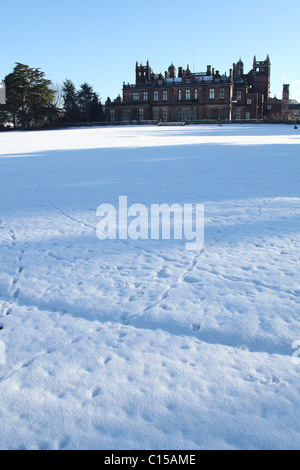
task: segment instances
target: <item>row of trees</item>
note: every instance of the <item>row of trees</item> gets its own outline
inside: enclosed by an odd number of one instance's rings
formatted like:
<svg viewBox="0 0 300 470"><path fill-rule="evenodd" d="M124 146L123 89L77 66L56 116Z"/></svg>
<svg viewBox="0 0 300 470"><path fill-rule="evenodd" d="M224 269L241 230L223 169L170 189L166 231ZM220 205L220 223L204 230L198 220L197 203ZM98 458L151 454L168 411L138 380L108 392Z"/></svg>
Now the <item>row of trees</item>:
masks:
<svg viewBox="0 0 300 470"><path fill-rule="evenodd" d="M70 123L77 122L97 122L104 121L104 110L98 94L94 91L92 86L85 82L81 85L79 90L77 91L74 84L71 80L66 80L63 85L62 91L62 95L64 110L64 117L65 121Z"/></svg>
<svg viewBox="0 0 300 470"><path fill-rule="evenodd" d="M83 83L77 91L74 84L71 80L66 80L61 87L58 85L54 86L52 82L46 79L45 74L39 69L30 67L21 63L17 63L12 73L8 74L4 80L6 95L6 104L0 105L0 126L6 124L24 128L43 126L54 124L65 123L104 121L104 110L99 96L88 83Z"/></svg>

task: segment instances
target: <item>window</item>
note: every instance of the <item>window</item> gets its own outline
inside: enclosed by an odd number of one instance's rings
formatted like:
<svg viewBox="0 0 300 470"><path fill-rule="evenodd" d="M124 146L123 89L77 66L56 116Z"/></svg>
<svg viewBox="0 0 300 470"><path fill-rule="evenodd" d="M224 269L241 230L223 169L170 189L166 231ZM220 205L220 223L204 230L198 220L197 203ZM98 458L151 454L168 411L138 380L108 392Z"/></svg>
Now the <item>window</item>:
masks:
<svg viewBox="0 0 300 470"><path fill-rule="evenodd" d="M168 121L168 108L163 108L163 121L166 122Z"/></svg>
<svg viewBox="0 0 300 470"><path fill-rule="evenodd" d="M140 97L139 93L138 92L134 92L133 95L133 100L135 101L139 101Z"/></svg>
<svg viewBox="0 0 300 470"><path fill-rule="evenodd" d="M267 105L267 110L270 110L268 111L272 110L272 105L268 104L270 105Z"/></svg>
<svg viewBox="0 0 300 470"><path fill-rule="evenodd" d="M190 121L192 118L192 109L190 108L182 108L181 111L181 121Z"/></svg>
<svg viewBox="0 0 300 470"><path fill-rule="evenodd" d="M241 120L242 116L242 112L241 108L236 108L236 118L237 120Z"/></svg>
<svg viewBox="0 0 300 470"><path fill-rule="evenodd" d="M110 110L110 122L115 122L115 110Z"/></svg>
<svg viewBox="0 0 300 470"><path fill-rule="evenodd" d="M181 101L182 99L182 90L179 90L178 93L178 100Z"/></svg>
<svg viewBox="0 0 300 470"><path fill-rule="evenodd" d="M225 118L226 108L223 106L222 105L219 109L219 120L225 120Z"/></svg>
<svg viewBox="0 0 300 470"><path fill-rule="evenodd" d="M143 100L146 101L148 100L148 92L144 92L143 95Z"/></svg>
<svg viewBox="0 0 300 470"><path fill-rule="evenodd" d="M139 110L139 121L143 121L144 119L144 110L145 109L141 108Z"/></svg>
<svg viewBox="0 0 300 470"><path fill-rule="evenodd" d="M237 101L242 101L242 92L243 91L239 90L237 92Z"/></svg>
<svg viewBox="0 0 300 470"><path fill-rule="evenodd" d="M219 91L219 99L220 99L224 100L225 98L225 88L220 88Z"/></svg>
<svg viewBox="0 0 300 470"><path fill-rule="evenodd" d="M131 119L131 110L129 109L124 109L122 112L122 121L127 122L125 121L130 121Z"/></svg>
<svg viewBox="0 0 300 470"><path fill-rule="evenodd" d="M189 89L185 90L185 98L186 100L190 100L191 98L191 91L192 90Z"/></svg>
<svg viewBox="0 0 300 470"><path fill-rule="evenodd" d="M158 121L159 119L159 108L154 108L153 111L153 117L154 121Z"/></svg>
<svg viewBox="0 0 300 470"><path fill-rule="evenodd" d="M163 92L163 101L167 101L168 99L168 92L169 91L165 90Z"/></svg>
<svg viewBox="0 0 300 470"><path fill-rule="evenodd" d="M250 112L246 112L246 120L250 121L249 120L251 119L251 115Z"/></svg>
<svg viewBox="0 0 300 470"><path fill-rule="evenodd" d="M213 107L209 107L207 111L208 111L207 114L209 120L215 120L216 118L215 108Z"/></svg>
<svg viewBox="0 0 300 470"><path fill-rule="evenodd" d="M185 81L186 84L190 84L191 83L191 79L190 78L186 78Z"/></svg>
<svg viewBox="0 0 300 470"><path fill-rule="evenodd" d="M195 89L194 92L194 99L197 100L198 100L198 89Z"/></svg>
<svg viewBox="0 0 300 470"><path fill-rule="evenodd" d="M213 88L209 89L209 98L210 100L214 100L215 98L215 90L216 89Z"/></svg>
<svg viewBox="0 0 300 470"><path fill-rule="evenodd" d="M247 100L247 105L251 105L252 104L252 100L253 99L249 98Z"/></svg>
<svg viewBox="0 0 300 470"><path fill-rule="evenodd" d="M159 96L158 91L154 91L153 98L154 101L158 101L159 100Z"/></svg>

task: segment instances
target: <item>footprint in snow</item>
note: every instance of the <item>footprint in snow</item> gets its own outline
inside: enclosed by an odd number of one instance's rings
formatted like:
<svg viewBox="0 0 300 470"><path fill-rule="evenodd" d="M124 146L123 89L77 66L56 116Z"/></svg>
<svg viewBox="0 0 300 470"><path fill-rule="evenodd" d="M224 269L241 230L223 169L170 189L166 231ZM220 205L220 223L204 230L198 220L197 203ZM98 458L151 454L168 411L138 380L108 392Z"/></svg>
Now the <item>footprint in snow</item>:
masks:
<svg viewBox="0 0 300 470"><path fill-rule="evenodd" d="M18 289L14 292L13 297L15 299L17 299L18 298L20 294L20 290Z"/></svg>
<svg viewBox="0 0 300 470"><path fill-rule="evenodd" d="M62 450L68 445L69 439L67 436L65 437L60 441L59 446L59 450Z"/></svg>
<svg viewBox="0 0 300 470"><path fill-rule="evenodd" d="M164 268L160 270L157 274L157 277L161 279L167 279L171 274L165 266Z"/></svg>
<svg viewBox="0 0 300 470"><path fill-rule="evenodd" d="M105 360L104 361L104 365L106 365L112 360L112 356L107 356Z"/></svg>
<svg viewBox="0 0 300 470"><path fill-rule="evenodd" d="M100 387L97 387L92 393L92 395L91 395L93 399L101 395L102 391Z"/></svg>
<svg viewBox="0 0 300 470"><path fill-rule="evenodd" d="M188 284L193 284L198 283L201 281L199 280L201 279L197 278L191 276L187 276L184 278L184 282Z"/></svg>
<svg viewBox="0 0 300 470"><path fill-rule="evenodd" d="M198 324L193 324L192 326L192 330L195 331L200 331L201 326Z"/></svg>

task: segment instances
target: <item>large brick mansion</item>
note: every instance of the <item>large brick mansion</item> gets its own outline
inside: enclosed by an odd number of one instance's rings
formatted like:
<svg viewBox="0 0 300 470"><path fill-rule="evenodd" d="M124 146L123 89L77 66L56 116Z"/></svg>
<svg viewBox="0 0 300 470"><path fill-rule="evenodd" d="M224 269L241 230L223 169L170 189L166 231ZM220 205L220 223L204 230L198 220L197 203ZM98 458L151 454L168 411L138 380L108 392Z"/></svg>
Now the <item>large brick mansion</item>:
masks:
<svg viewBox="0 0 300 470"><path fill-rule="evenodd" d="M239 60L229 71L229 74L222 74L211 66L207 66L206 72L198 73L193 73L187 65L186 71L181 67L177 70L173 64L168 69L164 75L154 73L148 61L145 65L136 63L136 84L123 84L123 97L119 96L115 101L106 101L106 120L110 122L149 121L149 120L166 122L191 121L226 121L259 120L263 119L272 113L280 113L282 109L282 101L276 98L270 98L270 87L271 65L269 56L263 61L259 61L254 57L252 70L245 74L243 61Z"/></svg>

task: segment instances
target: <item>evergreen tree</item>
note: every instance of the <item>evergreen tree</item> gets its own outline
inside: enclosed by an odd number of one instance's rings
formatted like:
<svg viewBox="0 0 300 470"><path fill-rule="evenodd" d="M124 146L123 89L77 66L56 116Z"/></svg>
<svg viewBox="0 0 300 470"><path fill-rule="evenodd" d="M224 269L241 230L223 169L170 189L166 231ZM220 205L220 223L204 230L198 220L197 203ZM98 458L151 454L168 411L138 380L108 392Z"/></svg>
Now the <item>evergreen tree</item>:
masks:
<svg viewBox="0 0 300 470"><path fill-rule="evenodd" d="M17 63L12 73L6 76L4 81L6 86L6 104L5 108L7 120L13 123L15 127L19 125L23 128L43 124L48 121L49 114L53 115L53 104L54 92L51 88L51 81L45 79L45 74L39 69L30 68L28 65Z"/></svg>
<svg viewBox="0 0 300 470"><path fill-rule="evenodd" d="M89 122L104 121L104 114L103 107L100 100L99 95L94 91L92 86L85 82L81 86L77 94L79 108L81 120L83 122Z"/></svg>
<svg viewBox="0 0 300 470"><path fill-rule="evenodd" d="M81 85L77 95L81 119L82 122L87 122L91 120L91 112L94 102L94 98L95 94L93 90L92 86L91 86L85 82Z"/></svg>
<svg viewBox="0 0 300 470"><path fill-rule="evenodd" d="M101 122L105 120L105 116L104 112L103 107L98 94L94 93L93 99L91 104L90 115L90 121L95 122Z"/></svg>
<svg viewBox="0 0 300 470"><path fill-rule="evenodd" d="M68 123L83 122L99 122L105 120L104 111L98 94L94 91L92 86L85 82L81 85L79 90L77 92L74 83L70 80L66 80L63 84L62 93L64 105L64 110L65 112L63 120Z"/></svg>
<svg viewBox="0 0 300 470"><path fill-rule="evenodd" d="M64 120L66 122L76 122L80 120L80 114L79 110L77 94L75 86L72 81L68 79L63 84L62 92L64 105L64 109L65 113Z"/></svg>

